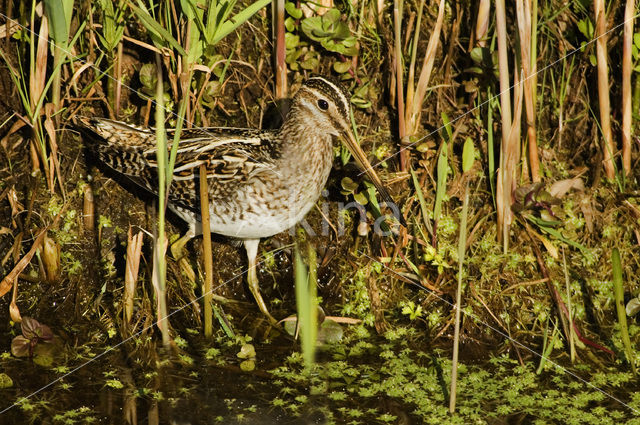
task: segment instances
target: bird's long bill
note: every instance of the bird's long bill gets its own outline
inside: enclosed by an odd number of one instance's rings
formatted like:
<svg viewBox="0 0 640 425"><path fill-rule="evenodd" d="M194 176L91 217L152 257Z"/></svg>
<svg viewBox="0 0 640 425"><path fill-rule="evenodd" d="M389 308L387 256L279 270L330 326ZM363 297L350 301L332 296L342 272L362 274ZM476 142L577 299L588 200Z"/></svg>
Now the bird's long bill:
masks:
<svg viewBox="0 0 640 425"><path fill-rule="evenodd" d="M351 131L345 129L343 139L348 149L355 159L358 166L364 171L375 186L382 199L389 205L396 205L393 199L390 195L377 174L367 159L366 155L360 147ZM397 218L403 225L406 225L401 213ZM398 211L400 210L398 205Z"/></svg>

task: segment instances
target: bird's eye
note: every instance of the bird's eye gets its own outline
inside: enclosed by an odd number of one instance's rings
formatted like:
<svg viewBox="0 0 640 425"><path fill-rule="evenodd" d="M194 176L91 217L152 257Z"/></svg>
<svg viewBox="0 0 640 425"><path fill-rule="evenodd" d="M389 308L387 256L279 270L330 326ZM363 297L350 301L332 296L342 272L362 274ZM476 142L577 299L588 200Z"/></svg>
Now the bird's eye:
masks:
<svg viewBox="0 0 640 425"><path fill-rule="evenodd" d="M326 110L325 111L329 108L329 105L327 101L323 99L319 99L317 102L318 107L322 110Z"/></svg>

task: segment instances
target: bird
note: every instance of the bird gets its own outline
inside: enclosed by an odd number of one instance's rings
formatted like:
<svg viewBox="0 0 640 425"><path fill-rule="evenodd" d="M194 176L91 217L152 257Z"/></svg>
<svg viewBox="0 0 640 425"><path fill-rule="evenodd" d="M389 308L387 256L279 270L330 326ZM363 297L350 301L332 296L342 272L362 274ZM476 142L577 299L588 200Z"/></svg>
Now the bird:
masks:
<svg viewBox="0 0 640 425"><path fill-rule="evenodd" d="M355 138L350 123L350 95L341 83L331 77L313 76L304 81L292 99L288 113L279 129L267 130L223 127L190 128L181 130L171 188L168 197L168 207L190 226L184 238L192 238L202 233L199 192L199 166L206 165L211 232L243 241L248 261L247 284L259 308L272 324L278 323L270 313L260 292L256 269L256 260L260 239L270 237L291 228L303 219L319 198L327 182L334 159L333 143L335 138L341 138L358 165L368 176L386 203L394 202ZM85 139L90 140L100 161L137 185L157 195L158 186L156 133L153 128L144 128L104 118L76 117L76 126ZM167 129L167 140L172 141L175 130Z"/></svg>

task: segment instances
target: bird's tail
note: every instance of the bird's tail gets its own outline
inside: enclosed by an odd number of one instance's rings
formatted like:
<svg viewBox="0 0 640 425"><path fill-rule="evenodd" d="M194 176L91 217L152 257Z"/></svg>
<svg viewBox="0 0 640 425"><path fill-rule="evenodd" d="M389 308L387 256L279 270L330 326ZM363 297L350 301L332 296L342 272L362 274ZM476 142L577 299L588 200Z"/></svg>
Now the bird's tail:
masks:
<svg viewBox="0 0 640 425"><path fill-rule="evenodd" d="M101 162L118 172L131 177L143 177L147 174L150 161L155 163L155 134L148 129L139 128L124 123L102 118L76 117L74 121L75 126L82 135L90 152L96 154Z"/></svg>

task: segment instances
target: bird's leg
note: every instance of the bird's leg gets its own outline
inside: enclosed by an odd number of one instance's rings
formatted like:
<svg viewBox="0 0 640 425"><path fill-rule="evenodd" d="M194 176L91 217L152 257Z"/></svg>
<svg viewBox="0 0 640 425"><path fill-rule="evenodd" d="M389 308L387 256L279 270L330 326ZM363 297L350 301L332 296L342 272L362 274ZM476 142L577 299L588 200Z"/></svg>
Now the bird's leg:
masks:
<svg viewBox="0 0 640 425"><path fill-rule="evenodd" d="M196 279L196 274L191 265L187 259L185 254L184 249L186 245L195 235L195 229L190 228L188 232L171 245L170 249L173 256L178 262L180 269L190 282L194 283Z"/></svg>
<svg viewBox="0 0 640 425"><path fill-rule="evenodd" d="M181 237L172 244L170 248L173 256L177 260L181 259L184 255L184 248L187 243L195 236L195 228L191 228L194 226L190 226L189 230Z"/></svg>
<svg viewBox="0 0 640 425"><path fill-rule="evenodd" d="M272 324L276 324L277 320L269 313L266 304L261 295L259 288L259 284L257 276L256 266L257 248L258 250L259 239L245 239L244 243L248 259L248 272L247 279L249 288L262 312L269 320Z"/></svg>

